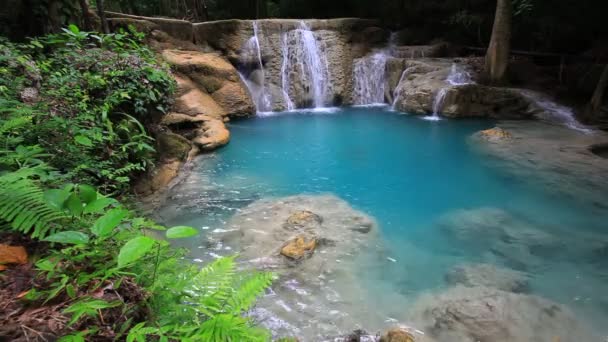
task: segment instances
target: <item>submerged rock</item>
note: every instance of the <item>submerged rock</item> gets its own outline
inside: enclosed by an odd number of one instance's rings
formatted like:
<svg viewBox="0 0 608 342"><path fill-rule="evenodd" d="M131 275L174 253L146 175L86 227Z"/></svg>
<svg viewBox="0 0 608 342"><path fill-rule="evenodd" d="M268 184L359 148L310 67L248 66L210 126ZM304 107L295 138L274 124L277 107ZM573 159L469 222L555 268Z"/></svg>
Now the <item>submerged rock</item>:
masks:
<svg viewBox="0 0 608 342"><path fill-rule="evenodd" d="M501 141L508 140L512 139L512 134L509 132L499 127L489 129L478 132L481 138L491 142L496 142Z"/></svg>
<svg viewBox="0 0 608 342"><path fill-rule="evenodd" d="M414 337L411 333L404 329L399 328L395 328L390 330L380 338L379 342L414 342L416 341Z"/></svg>
<svg viewBox="0 0 608 342"><path fill-rule="evenodd" d="M566 307L543 298L531 295L517 294L484 287L464 287L458 286L441 293L423 296L413 305L412 318L422 324L432 336L439 341L488 342L539 341L599 341L598 336L594 336L586 325L577 320L576 316Z"/></svg>
<svg viewBox="0 0 608 342"><path fill-rule="evenodd" d="M299 236L292 240L287 243L280 251L281 255L285 256L289 258L297 261L310 256L313 252L317 245L317 240L314 238L310 238L303 235L299 235Z"/></svg>
<svg viewBox="0 0 608 342"><path fill-rule="evenodd" d="M501 290L511 292L525 292L528 287L528 279L524 272L500 268L489 264L466 264L457 266L450 270L446 275L446 281L452 285L463 285L467 287L477 287L479 286L495 288Z"/></svg>

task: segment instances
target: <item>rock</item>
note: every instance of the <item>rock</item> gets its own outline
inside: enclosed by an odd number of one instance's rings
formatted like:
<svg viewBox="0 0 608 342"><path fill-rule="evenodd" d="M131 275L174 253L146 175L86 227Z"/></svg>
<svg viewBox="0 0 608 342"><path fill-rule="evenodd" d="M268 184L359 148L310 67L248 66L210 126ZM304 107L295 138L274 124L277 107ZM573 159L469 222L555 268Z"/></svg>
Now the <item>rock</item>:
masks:
<svg viewBox="0 0 608 342"><path fill-rule="evenodd" d="M229 116L249 116L255 113L255 108L252 100L244 85L240 82L226 82L216 91L212 95L213 99L226 111Z"/></svg>
<svg viewBox="0 0 608 342"><path fill-rule="evenodd" d="M515 89L483 86L475 83L459 85L454 85L447 82L447 78L450 73L454 59L418 59L406 61L407 78L405 77L398 93L394 95L397 99L395 104L397 109L406 112L417 114L429 114L433 112L433 105L438 92L444 89L445 95L440 114L447 117L457 118L466 117L489 117L503 119L516 119L533 118L535 112L530 108L531 100ZM478 78L470 69L473 79Z"/></svg>
<svg viewBox="0 0 608 342"><path fill-rule="evenodd" d="M249 260L264 260L264 264L281 269L288 269L292 266L284 258L275 260L285 246L298 247L297 237L303 237L300 246L310 247L314 238L314 248L318 251L304 263L299 264L298 268L302 271L307 269L319 271L332 266L340 259L352 259L352 255L359 253L369 242L374 240L375 224L372 219L353 209L345 202L334 196L323 195L319 196L294 196L278 199L259 200L244 208L229 221L227 226L237 230L227 236L226 243L232 246L238 246L242 257ZM364 235L352 229L363 225L370 226L368 233ZM293 244L286 245L285 240ZM262 264L257 266L265 268Z"/></svg>
<svg viewBox="0 0 608 342"><path fill-rule="evenodd" d="M234 67L224 59L215 53L205 53L197 51L165 50L162 54L164 59L183 75L177 75L176 80L178 84L178 99L175 111L187 114L197 114L201 113L219 116L245 116L252 115L255 111L252 99ZM199 108L193 105L199 102Z"/></svg>
<svg viewBox="0 0 608 342"><path fill-rule="evenodd" d="M178 96L175 100L173 108L174 112L195 116L199 114L203 114L216 117L221 117L226 114L223 108L219 106L211 96L197 88L195 84L187 78L177 76L176 79L178 86Z"/></svg>
<svg viewBox="0 0 608 342"><path fill-rule="evenodd" d="M414 337L411 333L404 329L400 328L393 328L388 331L380 338L380 342L414 342L416 341Z"/></svg>
<svg viewBox="0 0 608 342"><path fill-rule="evenodd" d="M135 185L134 190L137 194L145 196L150 195L155 192L164 189L176 178L183 163L183 162L176 160L158 164L155 169L148 174Z"/></svg>
<svg viewBox="0 0 608 342"><path fill-rule="evenodd" d="M210 117L206 117L206 119L201 127L196 132L196 137L191 141L202 151L210 151L227 144L230 139L230 133L227 129L222 119L219 119Z"/></svg>
<svg viewBox="0 0 608 342"><path fill-rule="evenodd" d="M315 249L317 244L316 238L310 238L300 235L294 239L290 241L281 249L280 254L294 260L300 260L306 257L311 256Z"/></svg>
<svg viewBox="0 0 608 342"><path fill-rule="evenodd" d="M235 82L238 81L238 74L235 68L227 61L219 55L215 53L205 53L198 51L166 50L162 52L163 59L181 73L188 75L196 74L217 77L223 80Z"/></svg>
<svg viewBox="0 0 608 342"><path fill-rule="evenodd" d="M426 332L441 341L461 341L465 342L488 341L497 342L530 341L600 341L598 337L566 307L537 296L512 293L484 287L465 287L457 286L440 293L422 296L412 307L411 318L422 325Z"/></svg>
<svg viewBox="0 0 608 342"><path fill-rule="evenodd" d="M322 218L316 214L310 211L306 210L297 211L289 216L283 225L284 229L293 230L300 229L307 226L315 226L322 223Z"/></svg>
<svg viewBox="0 0 608 342"><path fill-rule="evenodd" d="M499 268L493 265L487 264L467 264L453 267L446 275L446 281L451 285L461 285L469 287L475 287L479 286L495 288L501 290L511 292L526 292L528 288L528 280L526 275L522 272L506 269Z"/></svg>
<svg viewBox="0 0 608 342"><path fill-rule="evenodd" d="M478 133L482 139L484 139L488 141L495 142L507 140L510 140L512 137L511 133L503 129L498 127L494 127L494 128L489 129L478 132Z"/></svg>
<svg viewBox="0 0 608 342"><path fill-rule="evenodd" d="M156 138L157 146L157 150L159 154L161 160L166 161L175 161L173 160L185 161L192 147L189 141L185 138L177 134L169 132L164 132L157 134Z"/></svg>
<svg viewBox="0 0 608 342"><path fill-rule="evenodd" d="M129 21L133 24L138 25L142 21L147 21L153 23L157 27L171 36L176 39L189 42L193 41L193 34L192 23L188 21L168 18L148 17L138 16L125 14L116 12L106 11L106 16L110 22L116 20L115 18L122 18L122 24L125 25Z"/></svg>
<svg viewBox="0 0 608 342"><path fill-rule="evenodd" d="M220 117L225 114L224 110L216 103L211 96L202 92L197 89L194 89L177 98L174 105L173 110L177 112L193 116L199 114L203 114L211 116Z"/></svg>
<svg viewBox="0 0 608 342"><path fill-rule="evenodd" d="M123 29L128 30L129 26L133 26L137 31L146 34L150 34L154 30L158 30L160 27L156 24L148 20L141 19L125 18L108 18L107 20L111 31L117 31L122 28Z"/></svg>

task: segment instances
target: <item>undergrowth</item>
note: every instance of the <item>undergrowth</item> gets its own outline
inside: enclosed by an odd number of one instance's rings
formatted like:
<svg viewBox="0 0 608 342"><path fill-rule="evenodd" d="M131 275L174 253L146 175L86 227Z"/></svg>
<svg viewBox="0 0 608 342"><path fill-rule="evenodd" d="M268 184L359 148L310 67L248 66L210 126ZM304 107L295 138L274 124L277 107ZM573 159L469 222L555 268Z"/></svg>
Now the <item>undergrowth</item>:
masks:
<svg viewBox="0 0 608 342"><path fill-rule="evenodd" d="M182 226L166 228L138 215L113 197L127 192L132 178L153 164L155 155L153 140L149 133L158 117L168 109L175 85L167 70L141 42L142 37L134 31L104 35L82 32L73 26L61 33L39 38L19 46L0 39L0 231L40 241L44 247L35 251L32 279L27 289L18 295L21 316L0 316L0 333L10 338L18 336L25 327L38 333L40 340L48 333L62 341L109 340L144 341L267 341L270 337L266 330L256 327L244 314L271 283L271 273L238 271L234 257L219 259L201 268L184 261L184 251L172 248L166 240L192 237L198 233L194 228ZM46 332L26 323L45 320ZM3 273L0 280L5 281L12 273ZM39 313L43 308L48 311L42 319Z"/></svg>

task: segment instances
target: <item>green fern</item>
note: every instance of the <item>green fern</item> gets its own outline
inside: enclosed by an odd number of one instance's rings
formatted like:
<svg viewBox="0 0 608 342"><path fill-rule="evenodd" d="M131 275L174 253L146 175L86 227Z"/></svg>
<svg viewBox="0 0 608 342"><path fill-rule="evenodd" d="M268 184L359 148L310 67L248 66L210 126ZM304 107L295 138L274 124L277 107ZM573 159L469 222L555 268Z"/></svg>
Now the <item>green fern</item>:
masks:
<svg viewBox="0 0 608 342"><path fill-rule="evenodd" d="M171 290L186 294L179 303L164 302L162 298L152 297L160 301L162 315L159 321L161 327L168 329L167 334L175 337L180 340L228 342L235 341L254 342L271 340L268 331L258 327L243 314L252 307L259 296L271 285L274 275L266 272L259 272L237 271L235 260L236 256L217 259L199 270L193 267L181 271L183 278L162 279L164 289L161 293ZM134 331L133 336L139 333Z"/></svg>
<svg viewBox="0 0 608 342"><path fill-rule="evenodd" d="M49 206L45 201L43 195L43 190L29 178L38 171L33 168L25 168L17 171L8 173L0 176L0 220L5 221L10 224L11 229L27 234L30 233L33 238L43 238L53 231L53 222L66 217L64 214Z"/></svg>

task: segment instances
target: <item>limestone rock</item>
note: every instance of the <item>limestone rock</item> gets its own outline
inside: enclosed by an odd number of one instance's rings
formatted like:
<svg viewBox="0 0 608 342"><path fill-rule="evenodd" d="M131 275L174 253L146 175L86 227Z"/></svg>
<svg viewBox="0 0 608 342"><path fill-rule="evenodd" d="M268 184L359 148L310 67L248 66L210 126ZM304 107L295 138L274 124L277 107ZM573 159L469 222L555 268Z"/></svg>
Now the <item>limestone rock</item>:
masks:
<svg viewBox="0 0 608 342"><path fill-rule="evenodd" d="M116 12L106 11L106 16L110 22L116 20L113 18L119 18L123 19L122 23L126 24L128 20L137 25L140 21L147 21L152 23L161 30L165 32L172 37L176 39L189 42L193 41L193 34L192 23L188 21L176 19L152 17L147 17L125 14Z"/></svg>
<svg viewBox="0 0 608 342"><path fill-rule="evenodd" d="M449 284L454 285L460 284L469 287L474 287L481 286L494 288L510 292L525 292L528 287L528 280L526 275L522 272L507 269L499 268L493 265L487 264L466 264L457 266L450 270L446 276L446 280Z"/></svg>
<svg viewBox="0 0 608 342"><path fill-rule="evenodd" d="M380 338L380 342L414 342L416 341L414 337L411 333L404 329L398 328L393 328L388 331Z"/></svg>
<svg viewBox="0 0 608 342"><path fill-rule="evenodd" d="M134 189L137 194L146 196L165 188L170 184L172 180L176 178L183 163L178 160L162 163L161 163L149 174L141 180L135 185Z"/></svg>
<svg viewBox="0 0 608 342"><path fill-rule="evenodd" d="M300 235L294 239L290 241L282 248L280 254L294 260L300 260L311 255L314 251L316 247L317 243L316 238L309 238L302 235Z"/></svg>
<svg viewBox="0 0 608 342"><path fill-rule="evenodd" d="M424 327L425 331L441 341L458 341L469 342L484 341L501 342L524 341L599 341L598 336L593 336L592 331L567 308L561 305L537 296L512 293L484 287L463 287L457 286L440 293L422 296L413 306L412 313L412 319Z"/></svg>
<svg viewBox="0 0 608 342"><path fill-rule="evenodd" d="M161 160L166 161L171 161L175 160L184 161L186 160L190 151L192 147L189 141L185 138L177 134L169 132L162 132L156 136L157 145L158 147L157 149Z"/></svg>
<svg viewBox="0 0 608 342"><path fill-rule="evenodd" d="M449 59L418 59L406 61L407 74L399 88L399 92L394 94L396 100L395 104L397 109L406 112L417 114L429 114L433 112L433 104L438 93L442 90L446 91L440 114L447 117L457 118L464 117L488 117L504 119L517 119L532 118L535 114L530 107L531 101L519 91L507 88L491 87L475 84L452 85L446 81L455 60Z"/></svg>
<svg viewBox="0 0 608 342"><path fill-rule="evenodd" d="M223 108L227 111L230 116L248 116L256 112L251 98L244 85L240 82L226 82L216 91L212 95L213 99Z"/></svg>
<svg viewBox="0 0 608 342"><path fill-rule="evenodd" d="M176 98L173 110L177 112L193 116L201 114L218 117L222 117L225 113L225 112L210 95L204 93L197 89L193 89L183 95Z"/></svg>
<svg viewBox="0 0 608 342"><path fill-rule="evenodd" d="M479 132L480 137L488 141L495 142L512 139L512 137L511 133L503 129L498 127L495 127L490 129L484 130Z"/></svg>
<svg viewBox="0 0 608 342"><path fill-rule="evenodd" d="M227 61L216 53L205 53L198 51L166 50L162 52L162 58L179 71L187 75L195 73L222 78L228 81L238 81L238 75L236 69Z"/></svg>
<svg viewBox="0 0 608 342"><path fill-rule="evenodd" d="M191 141L203 151L210 151L215 149L228 143L230 139L230 133L226 127L222 119L208 117L206 121L203 121L203 125L196 132L196 137Z"/></svg>
<svg viewBox="0 0 608 342"><path fill-rule="evenodd" d="M283 225L284 229L293 230L301 228L308 226L315 226L322 223L322 218L318 215L308 210L301 210L295 212L289 216Z"/></svg>

